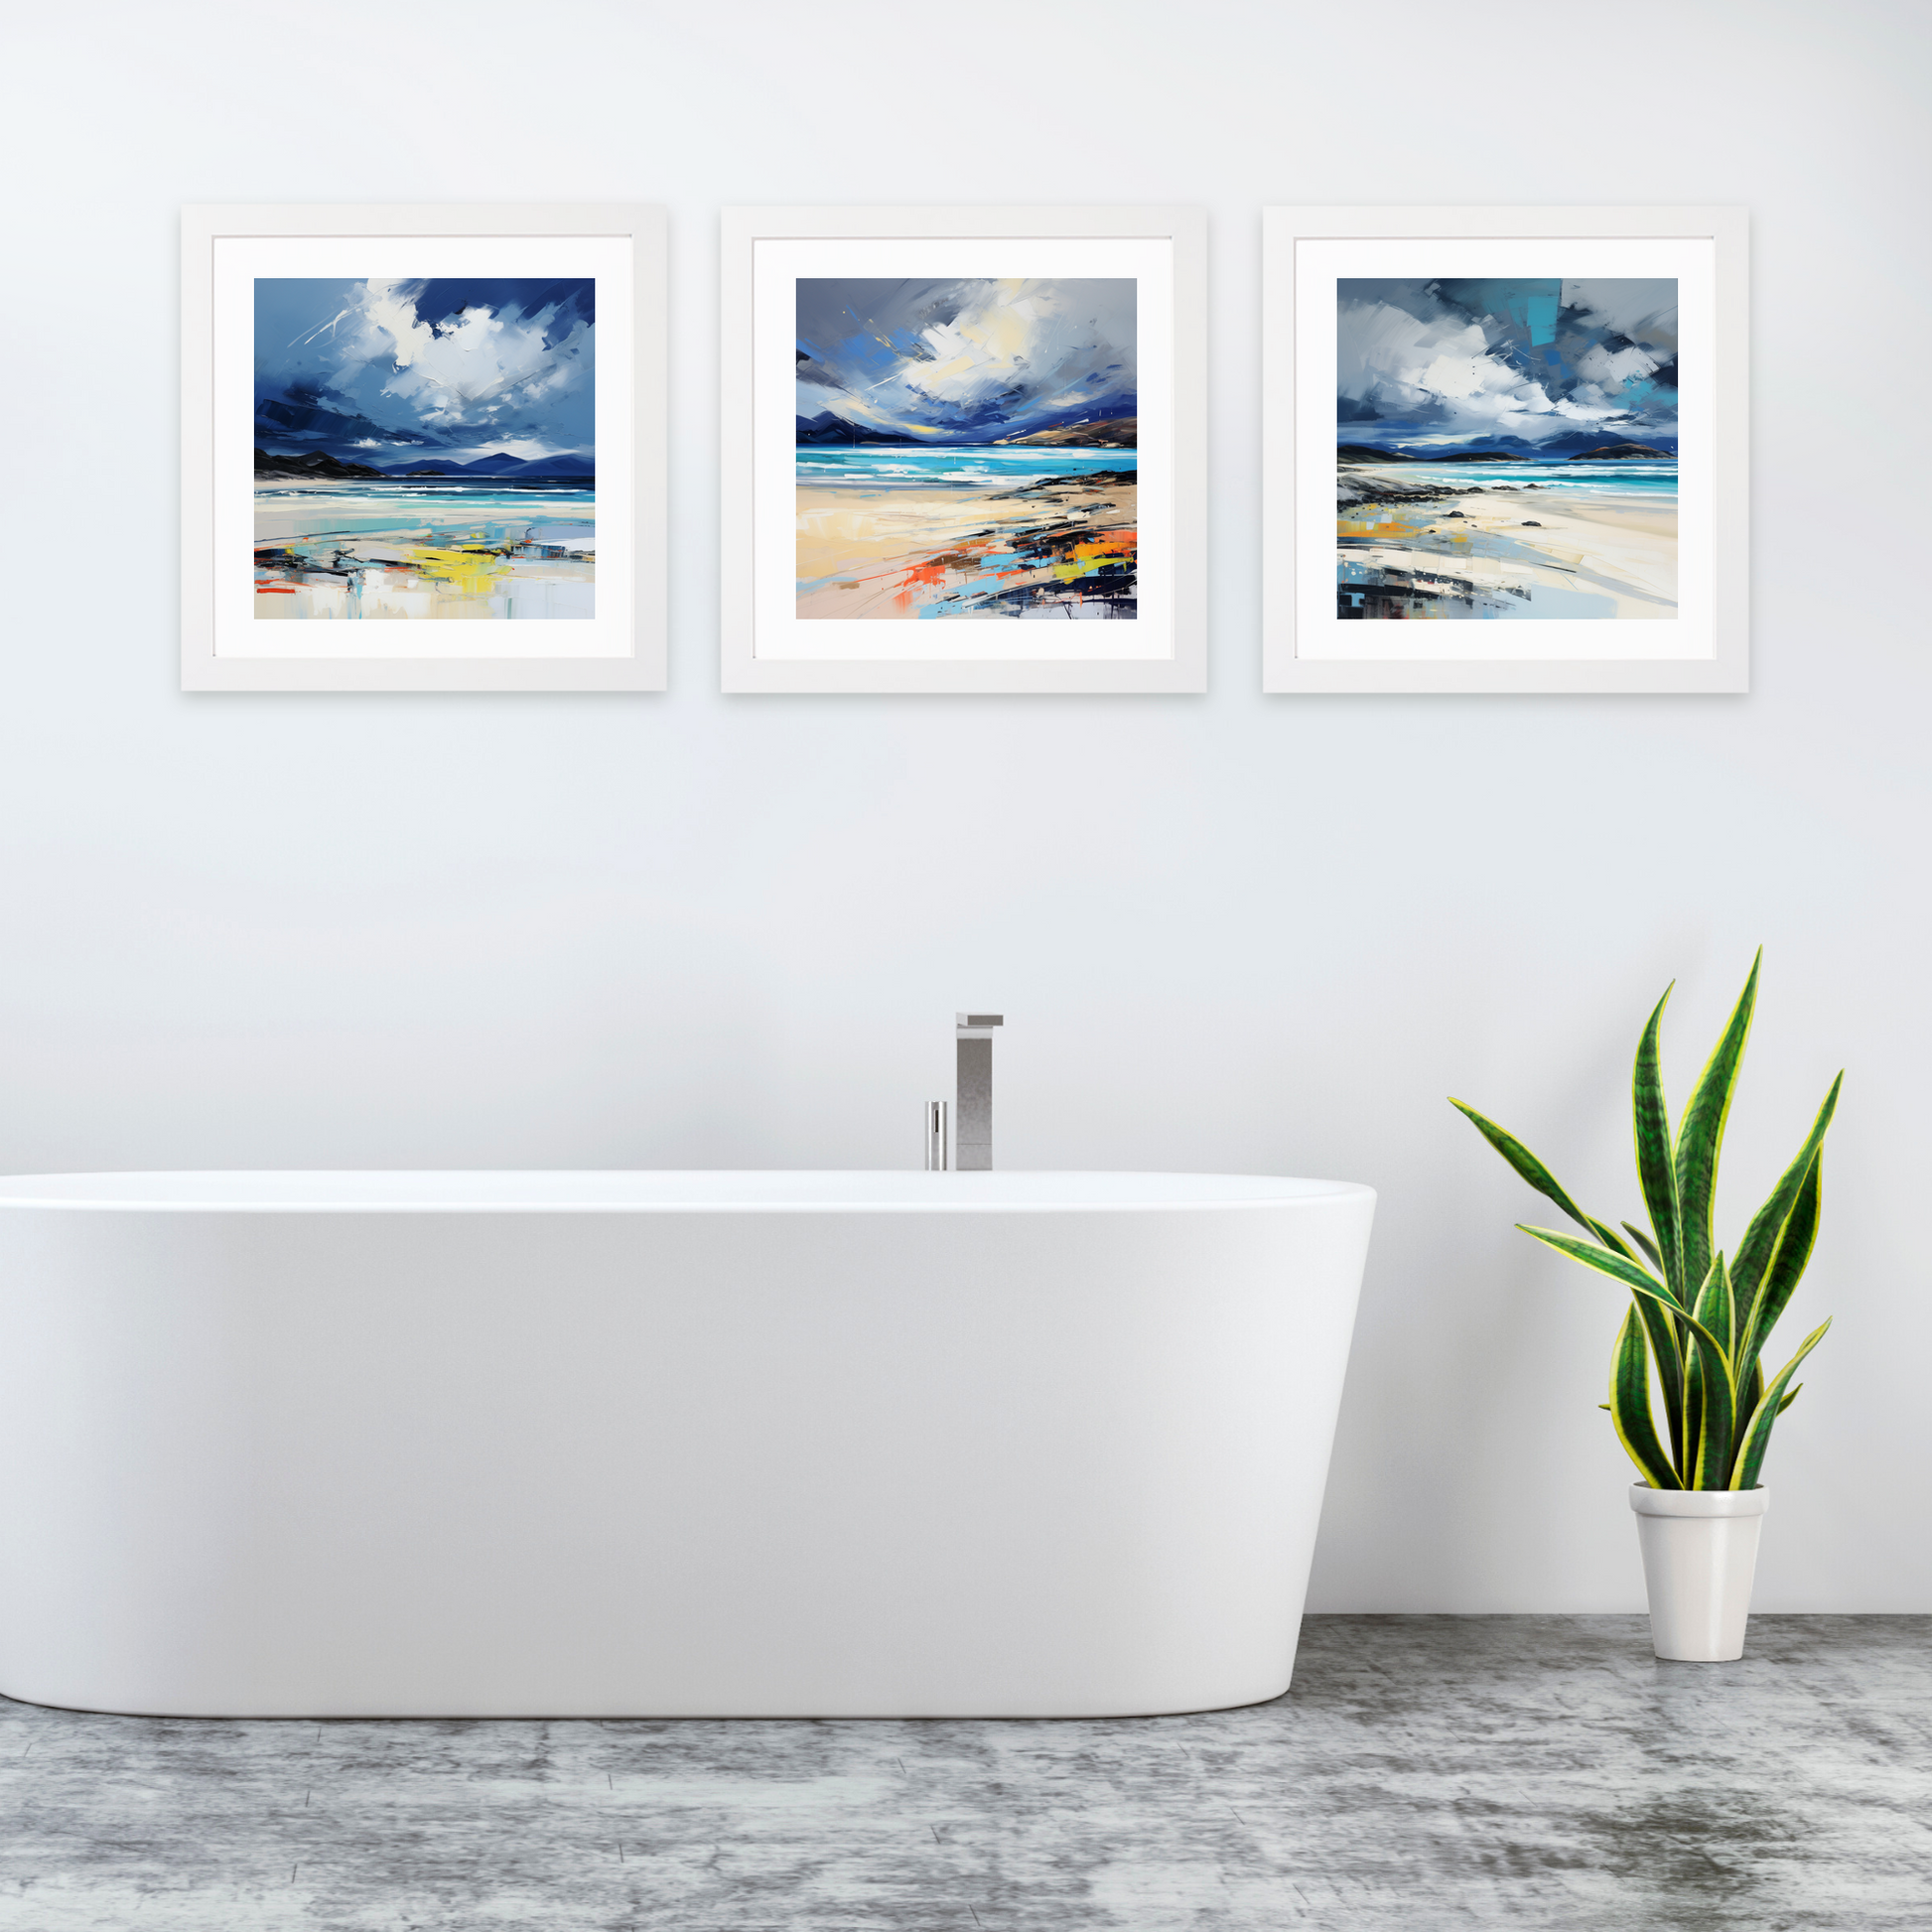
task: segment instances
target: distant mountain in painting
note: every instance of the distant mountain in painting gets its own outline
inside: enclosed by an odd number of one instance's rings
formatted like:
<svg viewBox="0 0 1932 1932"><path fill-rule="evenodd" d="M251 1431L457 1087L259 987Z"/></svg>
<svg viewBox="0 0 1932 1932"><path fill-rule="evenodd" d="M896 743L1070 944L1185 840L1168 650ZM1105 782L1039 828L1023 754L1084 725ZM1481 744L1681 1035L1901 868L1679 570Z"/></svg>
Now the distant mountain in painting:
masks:
<svg viewBox="0 0 1932 1932"><path fill-rule="evenodd" d="M365 465L345 463L321 451L311 451L302 455L271 455L257 447L253 453L253 474L258 479L281 480L339 480L381 477L383 472Z"/></svg>
<svg viewBox="0 0 1932 1932"><path fill-rule="evenodd" d="M425 477L436 476L479 478L501 477L524 477L533 479L590 478L595 474L595 464L587 458L571 455L522 459L501 452L468 463L442 461L390 466L386 473L393 476Z"/></svg>
<svg viewBox="0 0 1932 1932"><path fill-rule="evenodd" d="M1083 419L1071 424L1041 430L999 440L1010 445L1074 448L1136 449L1138 426L1135 416L1129 416L1097 420Z"/></svg>

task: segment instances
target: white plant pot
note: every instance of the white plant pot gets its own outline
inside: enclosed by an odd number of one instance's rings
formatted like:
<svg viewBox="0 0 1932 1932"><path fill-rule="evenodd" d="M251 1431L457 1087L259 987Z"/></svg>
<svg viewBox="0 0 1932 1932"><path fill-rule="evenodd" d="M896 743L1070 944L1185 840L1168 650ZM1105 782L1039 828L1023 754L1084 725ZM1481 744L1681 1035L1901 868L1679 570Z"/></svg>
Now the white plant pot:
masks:
<svg viewBox="0 0 1932 1932"><path fill-rule="evenodd" d="M1654 1653L1661 1659L1692 1661L1729 1661L1741 1658L1763 1514L1768 1506L1768 1491L1762 1487L1739 1491L1662 1490L1633 1483L1629 1501L1636 1514L1647 1587Z"/></svg>

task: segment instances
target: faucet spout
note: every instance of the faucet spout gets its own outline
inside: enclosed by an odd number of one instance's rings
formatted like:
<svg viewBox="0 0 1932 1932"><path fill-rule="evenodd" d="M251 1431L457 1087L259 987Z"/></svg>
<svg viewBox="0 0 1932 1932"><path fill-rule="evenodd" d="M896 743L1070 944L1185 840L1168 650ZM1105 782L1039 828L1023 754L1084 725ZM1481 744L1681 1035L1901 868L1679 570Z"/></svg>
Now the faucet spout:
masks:
<svg viewBox="0 0 1932 1932"><path fill-rule="evenodd" d="M1003 1016L960 1012L956 1016L956 1093L954 1113L955 1168L959 1171L990 1171L992 1167L992 1034L1003 1025Z"/></svg>

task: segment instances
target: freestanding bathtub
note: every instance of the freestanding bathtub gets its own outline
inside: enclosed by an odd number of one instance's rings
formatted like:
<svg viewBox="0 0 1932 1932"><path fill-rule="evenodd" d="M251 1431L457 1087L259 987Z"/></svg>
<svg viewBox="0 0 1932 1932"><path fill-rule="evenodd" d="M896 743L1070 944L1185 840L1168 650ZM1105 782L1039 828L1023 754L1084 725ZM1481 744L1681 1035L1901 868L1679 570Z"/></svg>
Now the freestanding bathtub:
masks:
<svg viewBox="0 0 1932 1932"><path fill-rule="evenodd" d="M1368 1187L1309 1180L1176 1173L546 1173L96 1174L0 1179L0 1693L37 1703L133 1714L231 1716L1082 1716L1173 1713L1266 1701L1288 1688L1374 1201Z"/></svg>

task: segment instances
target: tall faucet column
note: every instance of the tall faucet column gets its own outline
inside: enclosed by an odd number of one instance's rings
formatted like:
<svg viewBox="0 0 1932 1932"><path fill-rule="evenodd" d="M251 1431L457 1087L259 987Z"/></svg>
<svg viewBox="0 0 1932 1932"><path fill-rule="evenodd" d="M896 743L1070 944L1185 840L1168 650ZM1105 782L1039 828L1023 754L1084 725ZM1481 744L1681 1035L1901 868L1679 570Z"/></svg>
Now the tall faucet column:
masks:
<svg viewBox="0 0 1932 1932"><path fill-rule="evenodd" d="M992 1167L992 1033L1004 1023L1001 1015L958 1013L956 1017L956 1091L954 1113L955 1170L960 1171L990 1171Z"/></svg>

